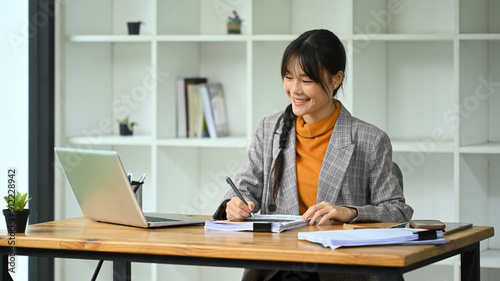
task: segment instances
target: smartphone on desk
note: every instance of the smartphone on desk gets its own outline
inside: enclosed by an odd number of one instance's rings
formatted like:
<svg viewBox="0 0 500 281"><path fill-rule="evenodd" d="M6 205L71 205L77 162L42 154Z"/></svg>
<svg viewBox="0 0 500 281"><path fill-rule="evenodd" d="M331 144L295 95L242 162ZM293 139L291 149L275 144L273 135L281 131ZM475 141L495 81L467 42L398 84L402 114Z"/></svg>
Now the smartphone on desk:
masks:
<svg viewBox="0 0 500 281"><path fill-rule="evenodd" d="M410 220L410 224L413 228L424 229L432 229L441 230L445 229L446 225L442 222L438 220Z"/></svg>

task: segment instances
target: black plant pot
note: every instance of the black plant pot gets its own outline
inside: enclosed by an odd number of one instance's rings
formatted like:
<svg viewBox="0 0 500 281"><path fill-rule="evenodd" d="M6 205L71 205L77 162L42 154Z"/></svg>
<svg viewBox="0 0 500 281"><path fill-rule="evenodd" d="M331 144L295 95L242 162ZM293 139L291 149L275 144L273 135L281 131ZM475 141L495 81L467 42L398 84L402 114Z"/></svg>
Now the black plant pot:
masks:
<svg viewBox="0 0 500 281"><path fill-rule="evenodd" d="M128 30L128 34L131 35L138 35L140 32L140 28L141 22L127 22Z"/></svg>
<svg viewBox="0 0 500 281"><path fill-rule="evenodd" d="M25 209L21 211L12 211L9 209L3 209L3 213L5 217L7 229L8 234L9 233L24 233L26 228L27 223L30 212L30 209Z"/></svg>
<svg viewBox="0 0 500 281"><path fill-rule="evenodd" d="M126 124L120 124L120 135L125 136L129 136L133 135L133 131L129 129L128 125Z"/></svg>

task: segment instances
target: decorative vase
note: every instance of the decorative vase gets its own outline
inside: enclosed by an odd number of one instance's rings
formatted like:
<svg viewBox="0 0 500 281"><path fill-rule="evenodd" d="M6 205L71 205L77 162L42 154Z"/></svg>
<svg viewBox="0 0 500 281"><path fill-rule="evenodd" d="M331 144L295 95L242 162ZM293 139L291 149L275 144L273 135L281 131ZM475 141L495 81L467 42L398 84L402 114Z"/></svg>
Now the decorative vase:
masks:
<svg viewBox="0 0 500 281"><path fill-rule="evenodd" d="M241 34L241 24L229 23L227 25L227 30L228 34Z"/></svg>
<svg viewBox="0 0 500 281"><path fill-rule="evenodd" d="M140 21L138 22L127 22L128 30L128 34L131 35L138 35L140 32L140 27L141 23Z"/></svg>
<svg viewBox="0 0 500 281"><path fill-rule="evenodd" d="M26 228L27 223L30 212L30 209L25 209L21 211L12 211L9 209L3 209L3 213L5 217L7 229L8 234L9 233L24 233Z"/></svg>
<svg viewBox="0 0 500 281"><path fill-rule="evenodd" d="M129 136L133 135L133 131L128 128L130 127L126 124L120 124L120 135L125 136Z"/></svg>

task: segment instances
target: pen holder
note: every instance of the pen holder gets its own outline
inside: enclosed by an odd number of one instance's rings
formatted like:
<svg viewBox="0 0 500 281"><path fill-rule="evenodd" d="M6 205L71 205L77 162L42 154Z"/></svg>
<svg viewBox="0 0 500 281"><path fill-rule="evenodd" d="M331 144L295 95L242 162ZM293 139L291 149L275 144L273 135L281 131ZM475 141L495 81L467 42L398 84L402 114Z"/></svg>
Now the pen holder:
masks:
<svg viewBox="0 0 500 281"><path fill-rule="evenodd" d="M131 187L133 191L137 201L142 211L142 189L143 183L136 181L132 181L131 183Z"/></svg>

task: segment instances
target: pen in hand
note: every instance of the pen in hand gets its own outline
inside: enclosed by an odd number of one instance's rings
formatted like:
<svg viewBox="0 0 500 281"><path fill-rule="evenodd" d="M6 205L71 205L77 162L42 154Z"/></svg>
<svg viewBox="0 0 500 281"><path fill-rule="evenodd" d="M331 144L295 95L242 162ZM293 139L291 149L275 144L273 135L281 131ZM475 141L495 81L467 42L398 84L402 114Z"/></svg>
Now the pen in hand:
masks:
<svg viewBox="0 0 500 281"><path fill-rule="evenodd" d="M238 197L242 200L244 204L248 206L248 204L242 195L234 184L230 177L228 176L224 179L226 179L226 181L231 187ZM253 218L254 216L252 212L251 211L250 214Z"/></svg>

